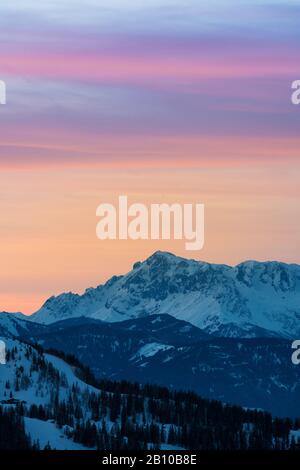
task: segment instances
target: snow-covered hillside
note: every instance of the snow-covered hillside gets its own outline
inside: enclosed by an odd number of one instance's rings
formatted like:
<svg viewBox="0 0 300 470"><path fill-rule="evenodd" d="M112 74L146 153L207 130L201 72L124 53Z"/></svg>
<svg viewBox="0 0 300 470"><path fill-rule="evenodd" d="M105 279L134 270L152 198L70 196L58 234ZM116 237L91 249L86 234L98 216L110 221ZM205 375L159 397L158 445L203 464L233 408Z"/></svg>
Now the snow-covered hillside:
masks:
<svg viewBox="0 0 300 470"><path fill-rule="evenodd" d="M54 449L67 449L71 450L84 449L84 446L69 439L65 432L70 427L58 426L54 419L47 419L44 415L44 419L32 418L36 415L42 415L39 407L46 411L50 411L55 405L55 401L60 402L66 401L72 391L76 390L76 398L83 408L88 411L88 405L85 408L86 396L91 393L100 393L98 391L75 376L73 368L58 357L38 352L30 346L19 341L4 337L0 337L6 343L7 359L7 364L0 366L0 404L6 408L11 408L17 406L26 408L31 416L25 416L25 431L30 435L32 443L38 443L39 447L43 448L48 444Z"/></svg>
<svg viewBox="0 0 300 470"><path fill-rule="evenodd" d="M170 445L168 436L172 426L166 423L160 423L157 417L157 423L153 425L153 417L148 411L148 399L133 396L132 390L136 393L136 385L126 385L130 396L120 393L120 385L116 385L115 390L108 384L109 392L88 384L79 378L78 374L93 380L87 371L79 365L71 365L59 357L52 354L46 354L40 349L18 340L0 336L1 340L5 342L7 361L5 365L0 365L0 410L11 411L24 418L25 431L30 437L32 445L39 449L49 448L60 450L67 450L110 449L117 445L117 449L127 448L130 433L135 440L139 431L141 441L148 437L147 448L158 444L157 439L166 448L180 449L174 444Z"/></svg>
<svg viewBox="0 0 300 470"><path fill-rule="evenodd" d="M53 420L44 421L34 418L24 417L25 424L25 428L26 432L30 437L33 443L38 443L39 449L44 449L50 445L51 449L60 450L89 450L81 444L76 443L65 434L65 428L60 429Z"/></svg>
<svg viewBox="0 0 300 470"><path fill-rule="evenodd" d="M132 271L125 275L111 278L107 283L96 288L87 289L83 295L68 293L48 299L43 307L30 318L33 321L47 324L63 319L82 316L113 322L160 313L166 313L189 322L207 332L227 336L244 337L276 335L286 337L294 337L300 333L300 266L274 262L264 262L248 261L234 267L206 263L177 257L169 253L157 252L142 263L135 263Z"/></svg>
<svg viewBox="0 0 300 470"><path fill-rule="evenodd" d="M74 386L78 394L83 394L87 391L94 392L98 392L95 388L85 383L76 376L72 367L60 358L49 354L40 353L32 347L21 341L0 336L5 343L9 356L5 365L0 368L0 401L9 397L11 388L14 390L13 395L17 400L25 400L28 405L45 405L49 403L51 393L55 384L53 378L58 372L61 380L57 389L60 399L65 399L70 389ZM15 386L18 381L18 385L17 390ZM7 387L8 382L12 388ZM45 365L45 370L42 369Z"/></svg>
<svg viewBox="0 0 300 470"><path fill-rule="evenodd" d="M35 449L66 449L70 450L87 449L109 450L184 449L196 450L261 448L262 442L265 449L297 447L298 421L280 420L273 421L270 414L228 405L219 402L206 400L194 394L173 391L153 385L140 386L136 383L122 382L95 381L92 375L73 358L69 357L64 360L54 354L46 354L42 350L17 340L1 337L6 343L7 363L0 366L0 449L22 449L28 440L26 433ZM142 357L150 360L157 354L162 354L163 350L157 351L157 344L153 344L147 350L141 351ZM10 440L10 433L5 434L5 427L11 428L15 421L16 436L23 436L21 441ZM165 349L166 353L174 349Z"/></svg>

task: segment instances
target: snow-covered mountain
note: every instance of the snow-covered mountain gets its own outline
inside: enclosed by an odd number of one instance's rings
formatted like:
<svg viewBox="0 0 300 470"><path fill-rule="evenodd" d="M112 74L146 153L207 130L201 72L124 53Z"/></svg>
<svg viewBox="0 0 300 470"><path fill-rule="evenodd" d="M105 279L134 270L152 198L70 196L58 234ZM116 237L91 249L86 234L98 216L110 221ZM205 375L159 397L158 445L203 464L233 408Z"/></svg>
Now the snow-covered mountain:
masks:
<svg viewBox="0 0 300 470"><path fill-rule="evenodd" d="M84 316L110 322L115 322L157 314L168 314L191 323L209 333L232 337L250 337L274 335L293 338L300 334L300 266L295 264L286 264L278 262L266 262L246 261L234 267L189 260L164 252L156 252L143 262L136 262L132 271L123 276L114 276L105 284L88 290L82 295L67 293L48 299L39 311L32 315L30 320L46 324L69 318Z"/></svg>

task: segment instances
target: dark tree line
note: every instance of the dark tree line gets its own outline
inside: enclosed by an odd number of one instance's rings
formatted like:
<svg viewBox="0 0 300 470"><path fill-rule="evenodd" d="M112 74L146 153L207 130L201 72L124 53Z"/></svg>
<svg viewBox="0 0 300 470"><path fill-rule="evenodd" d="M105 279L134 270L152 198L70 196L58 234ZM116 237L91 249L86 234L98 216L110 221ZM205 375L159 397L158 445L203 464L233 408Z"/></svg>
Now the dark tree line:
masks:
<svg viewBox="0 0 300 470"><path fill-rule="evenodd" d="M31 448L30 438L25 434L24 422L21 416L13 409L9 410L5 410L0 407L0 450L13 450L24 449L26 450Z"/></svg>
<svg viewBox="0 0 300 470"><path fill-rule="evenodd" d="M273 418L270 414L262 411L245 409L239 406L227 405L217 401L204 399L192 392L173 391L167 388L154 385L142 385L125 381L96 380L89 369L82 366L75 357L52 351L51 353L61 357L75 368L76 375L85 382L96 388L82 391L77 384L70 386L65 377L46 360L41 348L36 349L28 345L26 351L26 356L30 361L29 375L22 367L16 367L14 384L7 383L6 387L10 397L18 390L27 388L33 374L37 374L39 383L47 383L50 388L50 397L46 405L27 405L21 402L16 405L8 412L0 411L0 449L11 448L29 448L30 442L24 431L23 416L44 420L53 420L63 431L67 437L87 447L101 450L144 449L148 447L159 448L163 443L193 450L228 450L295 449L300 448L300 443L290 438L292 430L300 428L298 420ZM8 361L12 360L19 352L15 349L8 353ZM64 394L59 393L63 388Z"/></svg>

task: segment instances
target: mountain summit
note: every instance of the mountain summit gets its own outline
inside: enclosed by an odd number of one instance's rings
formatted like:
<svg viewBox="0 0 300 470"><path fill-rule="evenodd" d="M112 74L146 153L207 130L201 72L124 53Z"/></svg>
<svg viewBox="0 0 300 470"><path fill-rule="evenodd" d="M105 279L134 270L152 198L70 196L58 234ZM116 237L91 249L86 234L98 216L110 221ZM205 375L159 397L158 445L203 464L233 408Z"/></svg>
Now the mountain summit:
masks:
<svg viewBox="0 0 300 470"><path fill-rule="evenodd" d="M247 261L233 267L221 264L214 264L181 258L169 253L158 251L144 261L135 263L132 270L124 276L114 276L103 285L87 289L83 295L67 293L48 299L39 311L29 317L32 321L47 324L60 320L83 316L110 322L114 322L143 317L154 314L168 314L191 323L207 332L221 336L244 337L267 336L295 337L300 334L300 266L295 264L287 264L275 261L267 262Z"/></svg>

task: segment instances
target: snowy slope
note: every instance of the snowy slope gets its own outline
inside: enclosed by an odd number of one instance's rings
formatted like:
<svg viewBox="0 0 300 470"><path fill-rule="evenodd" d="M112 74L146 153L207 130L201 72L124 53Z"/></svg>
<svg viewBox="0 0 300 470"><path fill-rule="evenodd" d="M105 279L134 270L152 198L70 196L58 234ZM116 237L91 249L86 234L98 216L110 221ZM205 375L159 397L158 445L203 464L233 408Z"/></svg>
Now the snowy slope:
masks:
<svg viewBox="0 0 300 470"><path fill-rule="evenodd" d="M46 354L39 348L33 347L18 340L0 336L0 340L6 342L7 360L6 365L0 365L0 409L9 410L20 416L24 417L25 430L31 439L31 444L42 450L47 446L54 450L87 450L96 449L97 437L106 436L105 445L109 447L111 441L115 442L116 433L120 433L121 415L121 400L123 400L124 408L128 414L126 419L128 427L132 417L140 426L145 416L147 421L144 425L146 432L153 419L148 412L148 399L144 399L143 406L139 412L128 408L130 400L126 403L126 394L120 395L118 391L105 392L86 383L77 377L78 373L84 374L84 370L80 367L76 369L58 357L51 354ZM178 449L177 445L167 445L168 431L171 425L157 421L157 432L161 435L163 428L165 437L162 443L169 448ZM119 411L112 419L112 411L117 399L119 404ZM123 445L129 438L125 433Z"/></svg>
<svg viewBox="0 0 300 470"><path fill-rule="evenodd" d="M30 435L32 442L38 442L40 449L44 449L49 443L52 450L88 450L87 448L77 443L70 439L64 434L63 430L58 428L55 423L47 421L43 421L38 419L26 417L24 418L25 424L25 429L27 434Z"/></svg>
<svg viewBox="0 0 300 470"><path fill-rule="evenodd" d="M166 351L173 348L174 347L169 345L153 342L145 345L140 348L136 354L131 359L141 358L146 357L150 357L155 356L158 352L162 351Z"/></svg>
<svg viewBox="0 0 300 470"><path fill-rule="evenodd" d="M20 313L14 313L0 312L0 335L11 338L27 335L28 337L28 333L40 331L44 328L40 325L36 325L31 320L30 322L30 318L25 316Z"/></svg>
<svg viewBox="0 0 300 470"><path fill-rule="evenodd" d="M300 333L300 265L290 265L278 262L264 262L248 261L234 267L206 263L177 257L169 253L157 252L142 263L135 263L132 271L125 275L111 278L106 284L93 289L87 289L83 295L68 293L48 299L43 307L31 317L32 321L48 324L60 320L82 316L113 322L160 313L166 313L189 322L209 333L237 337L249 337L275 335L293 338Z"/></svg>
<svg viewBox="0 0 300 470"><path fill-rule="evenodd" d="M61 402L69 399L72 390L76 390L76 396L84 411L87 394L99 394L99 390L85 383L76 376L72 367L61 359L52 355L41 353L24 343L7 337L0 336L1 340L5 342L6 348L10 355L6 364L0 366L0 406L7 408L13 408L18 404L23 404L27 411L33 406L42 406L45 410L50 409L56 399ZM50 443L51 449L64 450L86 450L84 446L74 442L65 432L68 426L59 427L53 419L44 420L25 416L25 430L31 438L31 442L39 445L40 450ZM89 418L88 405L86 405L86 414Z"/></svg>
<svg viewBox="0 0 300 470"><path fill-rule="evenodd" d="M33 360L31 354L28 355L28 351L33 351L33 349L22 342L0 336L0 339L4 341L6 346L6 350L18 349L13 360L8 361L6 365L1 365L0 370L0 401L9 399L10 391L13 390L13 398L26 401L26 405L39 404L45 405L49 402L51 392L53 388L53 383L51 379L46 377L41 380L41 374L39 370L35 371L31 370ZM42 356L48 364L52 365L54 369L62 375L64 386L60 386L59 393L60 400L66 398L69 390L73 385L78 389L78 393L84 394L86 390L96 393L96 389L86 384L76 377L71 366L59 358L48 354L43 354ZM19 377L19 390L15 391L16 378ZM5 386L8 381L10 385L10 389ZM20 369L20 374L17 373Z"/></svg>

